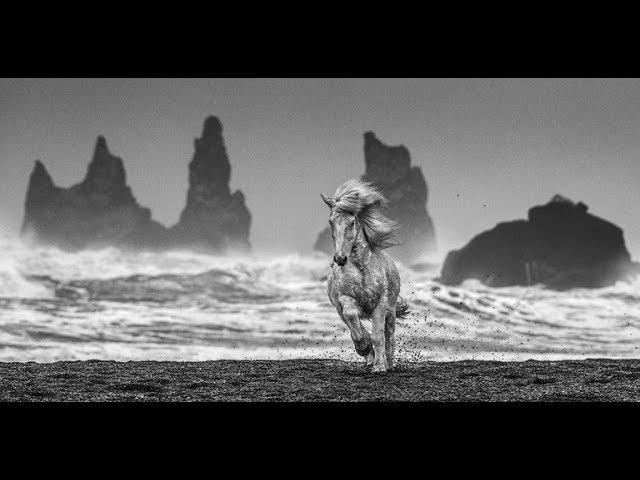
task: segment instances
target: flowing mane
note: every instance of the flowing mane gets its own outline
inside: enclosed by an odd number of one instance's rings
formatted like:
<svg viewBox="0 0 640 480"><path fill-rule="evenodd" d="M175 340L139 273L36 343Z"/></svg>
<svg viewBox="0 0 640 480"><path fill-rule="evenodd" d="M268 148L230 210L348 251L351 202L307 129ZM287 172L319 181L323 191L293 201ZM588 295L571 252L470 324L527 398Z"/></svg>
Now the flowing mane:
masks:
<svg viewBox="0 0 640 480"><path fill-rule="evenodd" d="M334 195L336 209L354 214L358 219L363 227L366 238L371 248L384 249L398 244L394 237L394 231L398 226L396 222L383 215L380 211L388 206L388 201L380 191L369 182L361 179L351 179L339 186Z"/></svg>

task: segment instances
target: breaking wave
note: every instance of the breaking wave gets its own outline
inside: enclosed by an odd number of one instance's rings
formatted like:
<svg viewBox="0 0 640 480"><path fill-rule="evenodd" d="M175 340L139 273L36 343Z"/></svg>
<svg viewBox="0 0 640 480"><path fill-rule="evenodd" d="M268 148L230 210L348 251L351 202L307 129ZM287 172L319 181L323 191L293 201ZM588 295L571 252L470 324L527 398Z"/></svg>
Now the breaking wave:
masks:
<svg viewBox="0 0 640 480"><path fill-rule="evenodd" d="M0 263L0 361L47 361L81 359L154 360L196 360L230 358L340 358L358 361L347 331L326 297L326 280L329 260L322 254L269 257L248 256L231 258L180 251L157 253L130 253L113 248L67 254L54 248L32 247L7 237L0 239L4 255ZM492 289L472 280L454 288L437 283L438 265L412 269L399 264L403 284L401 296L408 302L412 313L396 327L398 354L401 361L474 359L495 360L554 359L597 357L637 357L640 345L640 280L595 290L580 289L558 292L535 286Z"/></svg>

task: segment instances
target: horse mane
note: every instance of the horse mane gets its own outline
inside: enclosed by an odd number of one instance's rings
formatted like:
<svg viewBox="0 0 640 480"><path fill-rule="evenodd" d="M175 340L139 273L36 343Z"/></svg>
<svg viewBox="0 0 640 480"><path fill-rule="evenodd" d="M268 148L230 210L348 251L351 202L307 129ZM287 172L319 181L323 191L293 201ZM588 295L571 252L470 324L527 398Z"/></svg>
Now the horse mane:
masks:
<svg viewBox="0 0 640 480"><path fill-rule="evenodd" d="M334 196L336 209L356 215L362 226L370 248L385 249L398 244L395 240L394 230L398 228L398 224L381 213L381 210L388 206L388 202L384 195L370 182L357 178L346 181L338 187Z"/></svg>

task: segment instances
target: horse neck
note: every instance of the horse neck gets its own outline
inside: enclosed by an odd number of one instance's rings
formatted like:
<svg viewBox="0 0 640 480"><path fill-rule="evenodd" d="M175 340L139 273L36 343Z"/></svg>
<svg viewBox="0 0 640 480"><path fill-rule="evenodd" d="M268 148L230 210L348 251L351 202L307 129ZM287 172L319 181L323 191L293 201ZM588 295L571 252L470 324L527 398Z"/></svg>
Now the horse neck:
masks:
<svg viewBox="0 0 640 480"><path fill-rule="evenodd" d="M374 252L373 251L366 240L362 225L358 224L357 229L356 241L355 242L357 248L355 254L353 254L353 260L356 265L362 270L370 260Z"/></svg>

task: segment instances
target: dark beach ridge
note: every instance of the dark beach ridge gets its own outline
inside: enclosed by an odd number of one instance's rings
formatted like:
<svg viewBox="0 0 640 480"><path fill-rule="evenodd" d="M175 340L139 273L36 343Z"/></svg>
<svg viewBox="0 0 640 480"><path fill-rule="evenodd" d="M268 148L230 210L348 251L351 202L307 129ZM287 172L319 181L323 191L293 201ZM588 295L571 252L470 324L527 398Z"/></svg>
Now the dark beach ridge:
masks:
<svg viewBox="0 0 640 480"><path fill-rule="evenodd" d="M97 361L82 361L43 363L0 362L0 400L5 401L637 401L640 397L640 360L589 359L583 360L505 362L490 361L420 362L400 364L395 371L382 375L365 372L363 364L336 360L228 361L178 362L137 361L133 362Z"/></svg>

